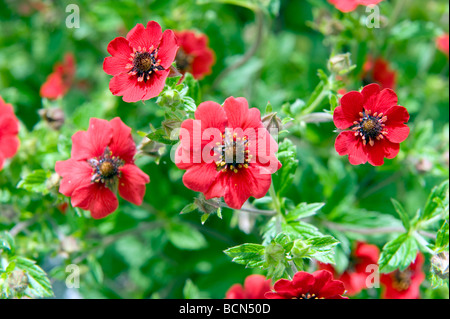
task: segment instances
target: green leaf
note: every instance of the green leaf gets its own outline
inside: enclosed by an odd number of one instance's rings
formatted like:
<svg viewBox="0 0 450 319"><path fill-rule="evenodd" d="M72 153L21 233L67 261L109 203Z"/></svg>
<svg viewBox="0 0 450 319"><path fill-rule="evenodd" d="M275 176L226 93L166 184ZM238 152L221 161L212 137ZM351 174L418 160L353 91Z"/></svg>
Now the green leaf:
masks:
<svg viewBox="0 0 450 319"><path fill-rule="evenodd" d="M435 249L437 252L441 252L447 248L448 250L449 242L449 225L447 221L444 221L444 222L439 230L437 234L436 240Z"/></svg>
<svg viewBox="0 0 450 319"><path fill-rule="evenodd" d="M282 168L273 176L274 180L274 185L279 195L283 194L292 184L296 170L298 166L297 151L295 146L289 139L285 139L279 144L279 148L277 156L279 161L282 163Z"/></svg>
<svg viewBox="0 0 450 319"><path fill-rule="evenodd" d="M26 272L29 282L29 287L31 295L35 297L52 297L54 296L51 284L48 278L46 273L33 261L29 259L16 256L10 259L16 262L16 268L20 269Z"/></svg>
<svg viewBox="0 0 450 319"><path fill-rule="evenodd" d="M30 173L24 177L22 179L16 187L25 189L32 192L40 193L44 195L48 194L49 191L46 184L47 180L51 175L52 172L39 169Z"/></svg>
<svg viewBox="0 0 450 319"><path fill-rule="evenodd" d="M6 231L2 231L1 233L0 231L0 251L2 250L10 254L13 254L15 250L15 244L14 239L10 234L10 233Z"/></svg>
<svg viewBox="0 0 450 319"><path fill-rule="evenodd" d="M441 184L433 188L428 198L423 211L419 217L422 221L430 219L439 214L448 214L449 210L449 181L447 180Z"/></svg>
<svg viewBox="0 0 450 319"><path fill-rule="evenodd" d="M193 227L187 224L181 223L176 223L170 224L168 231L168 236L171 243L176 247L183 250L196 250L201 249L207 247L208 243L202 234L197 230Z"/></svg>
<svg viewBox="0 0 450 319"><path fill-rule="evenodd" d="M409 216L400 203L396 200L392 198L391 197L391 201L396 211L399 215L403 225L407 231L408 230L409 230L411 226L410 224L410 220Z"/></svg>
<svg viewBox="0 0 450 319"><path fill-rule="evenodd" d="M165 144L169 145L173 145L177 143L179 141L177 140L172 140L167 136L165 130L162 128L160 128L156 130L155 131L148 134L147 137L148 138L151 140Z"/></svg>
<svg viewBox="0 0 450 319"><path fill-rule="evenodd" d="M229 248L223 252L231 257L233 262L244 265L251 268L258 267L262 266L264 262L265 247L262 245L250 243L246 243L241 245Z"/></svg>
<svg viewBox="0 0 450 319"><path fill-rule="evenodd" d="M200 291L198 287L194 284L192 280L188 278L185 283L184 287L183 288L183 293L184 299L202 299L207 298L207 294L204 293Z"/></svg>
<svg viewBox="0 0 450 319"><path fill-rule="evenodd" d="M323 203L313 203L309 204L304 202L297 205L296 208L287 213L286 218L287 221L290 221L308 217L315 215L319 209L320 210L325 204Z"/></svg>
<svg viewBox="0 0 450 319"><path fill-rule="evenodd" d="M194 211L197 210L198 207L197 206L195 203L191 203L187 205L181 210L180 214L186 214Z"/></svg>
<svg viewBox="0 0 450 319"><path fill-rule="evenodd" d="M417 255L418 247L415 238L407 234L403 234L395 239L389 242L384 246L379 259L379 263L380 271L384 273L388 273L398 269L402 271L406 269L415 259Z"/></svg>

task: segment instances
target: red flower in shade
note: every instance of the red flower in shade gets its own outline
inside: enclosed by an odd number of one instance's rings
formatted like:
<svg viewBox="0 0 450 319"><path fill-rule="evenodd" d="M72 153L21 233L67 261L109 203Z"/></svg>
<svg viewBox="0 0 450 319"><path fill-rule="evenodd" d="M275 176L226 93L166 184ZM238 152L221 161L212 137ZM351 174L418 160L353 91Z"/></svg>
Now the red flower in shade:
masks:
<svg viewBox="0 0 450 319"><path fill-rule="evenodd" d="M2 171L5 159L13 157L16 153L19 147L20 142L18 138L19 126L19 122L16 116L15 116L13 108L11 104L6 104L0 96L0 169Z"/></svg>
<svg viewBox="0 0 450 319"><path fill-rule="evenodd" d="M197 34L192 31L187 30L185 31L174 31L180 47L175 58L178 70L184 75L187 72L191 73L195 79L201 79L212 72L212 66L215 62L215 54L208 46L208 39L206 35L202 34Z"/></svg>
<svg viewBox="0 0 450 319"><path fill-rule="evenodd" d="M382 274L380 280L384 287L382 298L387 299L416 299L420 298L420 293L419 289L421 284L425 279L425 275L422 269L424 261L423 255L420 252L417 256L415 261L404 271L397 270L387 274Z"/></svg>
<svg viewBox="0 0 450 319"><path fill-rule="evenodd" d="M278 145L265 128L261 120L260 111L256 108L249 109L246 99L230 97L225 101L223 106L214 102L205 102L200 104L195 113L195 120L189 119L182 122L180 137L181 143L176 152L175 162L178 168L187 170L183 177L183 183L191 190L204 193L206 199L223 197L228 206L235 209L240 209L246 200L251 196L261 199L267 192L271 183L271 175L282 166L275 156Z"/></svg>
<svg viewBox="0 0 450 319"><path fill-rule="evenodd" d="M328 0L328 2L332 4L339 10L343 12L349 12L354 11L357 7L358 5L362 5L366 6L371 5L375 5L384 0Z"/></svg>
<svg viewBox="0 0 450 319"><path fill-rule="evenodd" d="M443 34L437 38L436 41L436 45L438 49L439 50L449 57L449 34Z"/></svg>
<svg viewBox="0 0 450 319"><path fill-rule="evenodd" d="M344 95L340 101L340 105L335 110L333 116L333 122L339 130L351 129L352 130L342 131L338 136L335 143L335 148L339 155L348 155L350 163L354 165L362 164L368 162L375 166L384 165L384 158L392 159L398 154L400 147L399 143L403 142L409 134L409 127L403 123L409 121L409 115L406 108L397 105L398 101L397 96L393 90L389 89L385 89L381 90L378 84L371 84L364 87L361 93L356 91L352 91Z"/></svg>
<svg viewBox="0 0 450 319"><path fill-rule="evenodd" d="M67 53L64 57L64 62L55 64L53 72L47 77L46 82L41 86L40 93L41 96L50 99L56 99L61 97L65 95L71 87L76 70L75 65L75 59L72 53Z"/></svg>
<svg viewBox="0 0 450 319"><path fill-rule="evenodd" d="M113 76L109 84L110 90L114 95L123 96L124 102L136 102L140 100L147 100L159 95L163 89L172 64L178 49L176 38L172 30L165 30L163 34L160 24L154 21L149 21L146 28L141 24L137 24L125 37L117 37L108 44L107 50L112 56L104 59L103 70L108 74Z"/></svg>
<svg viewBox="0 0 450 319"><path fill-rule="evenodd" d="M367 278L372 272L371 270L367 271L367 266L377 264L379 256L379 250L377 246L361 242L358 242L355 250L350 258L350 263L348 269L338 277L333 266L328 264L319 263L319 268L327 270L333 273L334 277L343 282L347 291L347 295L352 296L357 294L367 287L366 282Z"/></svg>
<svg viewBox="0 0 450 319"><path fill-rule="evenodd" d="M333 279L332 273L326 270L318 270L312 274L302 271L295 274L292 280L280 279L274 285L274 291L265 293L265 297L268 299L349 299L346 297L342 296L345 292L345 287L343 282Z"/></svg>
<svg viewBox="0 0 450 319"><path fill-rule="evenodd" d="M233 284L230 288L226 293L225 299L264 299L264 293L271 291L271 281L267 279L262 275L255 274L249 276L245 279L244 286L240 284Z"/></svg>
<svg viewBox="0 0 450 319"><path fill-rule="evenodd" d="M115 194L117 189L121 197L137 205L141 205L145 192L145 184L149 182L149 177L134 164L134 156L136 152L136 147L131 135L131 129L127 126L117 117L109 122L101 119L91 118L88 130L75 133L72 137L72 148L70 160L56 162L55 170L62 178L59 191L66 196L71 197L72 206L81 208L90 211L93 218L97 219L105 217L115 211L118 206L118 200Z"/></svg>
<svg viewBox="0 0 450 319"><path fill-rule="evenodd" d="M397 75L396 71L390 69L389 62L379 57L374 60L373 58L369 56L363 66L363 71L362 76L364 83L371 83L375 82L379 84L383 88L389 88L394 89L396 84L396 79Z"/></svg>

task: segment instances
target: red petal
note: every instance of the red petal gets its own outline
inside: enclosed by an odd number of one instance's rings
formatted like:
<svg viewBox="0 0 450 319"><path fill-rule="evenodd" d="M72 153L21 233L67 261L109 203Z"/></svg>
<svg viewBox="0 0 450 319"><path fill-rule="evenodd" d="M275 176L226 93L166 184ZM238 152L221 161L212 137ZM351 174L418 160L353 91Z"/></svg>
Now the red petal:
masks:
<svg viewBox="0 0 450 319"><path fill-rule="evenodd" d="M245 279L244 286L245 290L247 299L264 299L264 295L265 293L270 291L271 289L271 284L270 280L267 280L265 276L256 274L254 274L249 276Z"/></svg>
<svg viewBox="0 0 450 319"><path fill-rule="evenodd" d="M91 182L91 178L93 170L86 161L78 161L71 159L64 161L57 161L55 165L55 172L63 178L60 183L59 192L69 197L71 196L75 189L80 188L78 187L89 185Z"/></svg>
<svg viewBox="0 0 450 319"><path fill-rule="evenodd" d="M149 50L152 45L155 50L157 48L161 40L162 31L161 27L157 22L153 21L148 21L146 29L142 24L138 24L127 34L126 39L130 42L130 46L137 50L141 47L141 49L145 49Z"/></svg>
<svg viewBox="0 0 450 319"><path fill-rule="evenodd" d="M157 58L161 60L161 65L166 69L168 69L174 61L178 49L177 40L172 30L165 30L162 36Z"/></svg>
<svg viewBox="0 0 450 319"><path fill-rule="evenodd" d="M119 157L127 163L132 163L134 156L136 152L136 147L133 139L131 133L131 128L124 124L120 118L116 117L109 122L113 130L113 133L110 145L110 149L113 155Z"/></svg>
<svg viewBox="0 0 450 319"><path fill-rule="evenodd" d="M141 205L145 194L146 188L146 184L150 182L149 176L140 169L135 165L131 164L125 164L120 170L122 175L119 181L119 193L121 197L130 202L136 205Z"/></svg>
<svg viewBox="0 0 450 319"><path fill-rule="evenodd" d="M248 103L246 99L241 97L239 98L230 97L225 100L224 107L228 120L228 127L233 128L240 128L245 131L245 129L250 128L256 129L259 128L264 127L261 121L261 116L259 110L255 108L249 109Z"/></svg>
<svg viewBox="0 0 450 319"><path fill-rule="evenodd" d="M118 37L113 40L109 43L107 48L108 52L112 55L112 57L108 57L104 59L103 65L103 69L107 74L112 75L116 75L128 71L125 65L132 63L129 59L133 50L129 47L128 40L122 37Z"/></svg>
<svg viewBox="0 0 450 319"><path fill-rule="evenodd" d="M301 271L296 273L292 279L292 286L295 287L296 291L296 296L301 296L301 294L307 293L311 291L311 289L314 285L315 279L313 275L306 272Z"/></svg>
<svg viewBox="0 0 450 319"><path fill-rule="evenodd" d="M161 93L164 88L167 76L168 76L170 72L170 69L165 70L161 70L156 72L151 75L150 81L146 86L146 92L142 99L143 100L147 100L157 96Z"/></svg>
<svg viewBox="0 0 450 319"><path fill-rule="evenodd" d="M385 127L385 131L387 132L386 138L393 143L400 143L402 142L408 137L410 130L408 126L404 124L400 124L398 125L390 125Z"/></svg>
<svg viewBox="0 0 450 319"><path fill-rule="evenodd" d="M76 133L72 136L72 150L71 155L72 159L77 160L85 160L101 156L104 152L106 148L109 144L111 140L113 132L112 128L109 122L103 119L91 118L90 121L88 132L80 131Z"/></svg>
<svg viewBox="0 0 450 319"><path fill-rule="evenodd" d="M215 180L219 173L216 169L216 163L210 163L208 164L200 164L194 165L187 170L183 177L183 182L186 187L190 189L195 191L204 193L208 190Z"/></svg>
<svg viewBox="0 0 450 319"><path fill-rule="evenodd" d="M92 183L76 189L73 193L71 199L72 206L81 208L87 210L91 211L91 216L95 219L103 218L112 213L116 210L118 206L118 202L117 198L111 190L101 184L96 183Z"/></svg>
<svg viewBox="0 0 450 319"><path fill-rule="evenodd" d="M238 284L233 284L226 293L225 299L247 299L243 289L242 285Z"/></svg>
<svg viewBox="0 0 450 319"><path fill-rule="evenodd" d="M342 129L346 129L354 125L354 121L359 121L360 117L359 113L363 111L363 99L362 94L356 91L352 91L347 93L341 98L340 103L341 105L336 108L333 115L333 121L337 128Z"/></svg>
<svg viewBox="0 0 450 319"><path fill-rule="evenodd" d="M14 156L17 152L20 144L20 142L17 136L18 135L1 135L1 128L0 131L0 155L1 153L3 158L10 158Z"/></svg>
<svg viewBox="0 0 450 319"><path fill-rule="evenodd" d="M224 132L227 123L227 119L225 111L223 107L219 104L211 101L207 101L200 104L195 112L195 116L196 120L200 120L201 122L202 131L207 128L216 128L222 133Z"/></svg>
<svg viewBox="0 0 450 319"><path fill-rule="evenodd" d="M349 162L353 165L357 165L366 163L368 159L367 153L359 136L355 136L355 133L351 131L346 131L340 133L336 139L335 144L335 148L339 155L349 155Z"/></svg>
<svg viewBox="0 0 450 319"><path fill-rule="evenodd" d="M221 172L216 178L212 185L211 186L204 194L205 198L207 199L224 197L225 195L228 191L229 187L228 178L228 174L226 173Z"/></svg>
<svg viewBox="0 0 450 319"><path fill-rule="evenodd" d="M192 73L194 77L194 78L199 80L203 78L204 76L209 75L212 71L212 66L215 62L215 56L213 51L209 49L205 49L204 51L196 55L192 63Z"/></svg>
<svg viewBox="0 0 450 319"><path fill-rule="evenodd" d="M319 270L313 273L313 275L315 280L313 285L310 291L317 294L327 283L333 279L333 277L332 273L327 270Z"/></svg>

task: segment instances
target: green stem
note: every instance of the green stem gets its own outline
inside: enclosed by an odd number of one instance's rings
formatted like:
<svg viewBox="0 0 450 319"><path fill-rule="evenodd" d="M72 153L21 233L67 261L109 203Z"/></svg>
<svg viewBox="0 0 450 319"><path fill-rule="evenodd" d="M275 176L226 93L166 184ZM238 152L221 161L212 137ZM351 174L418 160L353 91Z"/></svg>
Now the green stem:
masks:
<svg viewBox="0 0 450 319"><path fill-rule="evenodd" d="M282 229L281 225L282 221L282 215L280 202L277 194L276 193L273 183L272 181L270 188L269 189L269 193L273 201L274 206L276 213L275 217L276 219L276 231L277 233L281 233Z"/></svg>

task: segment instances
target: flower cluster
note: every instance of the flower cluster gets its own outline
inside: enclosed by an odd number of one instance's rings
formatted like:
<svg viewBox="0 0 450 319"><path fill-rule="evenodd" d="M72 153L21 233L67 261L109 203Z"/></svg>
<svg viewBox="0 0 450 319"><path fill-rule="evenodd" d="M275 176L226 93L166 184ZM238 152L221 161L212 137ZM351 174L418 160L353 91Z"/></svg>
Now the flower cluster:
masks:
<svg viewBox="0 0 450 319"><path fill-rule="evenodd" d="M68 53L64 57L64 62L55 64L53 72L47 77L46 82L41 86L40 93L41 96L50 99L56 99L64 96L68 91L72 85L76 70L74 54Z"/></svg>

